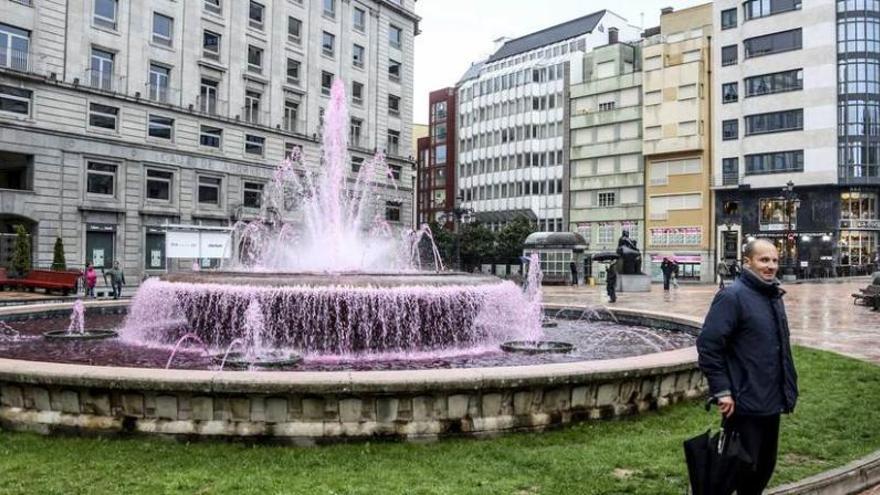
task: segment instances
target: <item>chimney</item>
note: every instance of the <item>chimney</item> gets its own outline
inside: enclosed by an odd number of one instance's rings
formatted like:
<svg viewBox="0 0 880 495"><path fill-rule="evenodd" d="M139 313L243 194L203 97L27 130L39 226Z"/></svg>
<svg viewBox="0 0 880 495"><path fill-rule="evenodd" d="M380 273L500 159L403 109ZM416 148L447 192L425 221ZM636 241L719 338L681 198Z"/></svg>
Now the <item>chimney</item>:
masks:
<svg viewBox="0 0 880 495"><path fill-rule="evenodd" d="M661 15L663 15L670 14L674 12L674 8L672 7L665 7L661 9Z"/></svg>
<svg viewBox="0 0 880 495"><path fill-rule="evenodd" d="M618 28L614 27L609 27L608 30L608 44L611 45L618 43L619 39L619 32Z"/></svg>

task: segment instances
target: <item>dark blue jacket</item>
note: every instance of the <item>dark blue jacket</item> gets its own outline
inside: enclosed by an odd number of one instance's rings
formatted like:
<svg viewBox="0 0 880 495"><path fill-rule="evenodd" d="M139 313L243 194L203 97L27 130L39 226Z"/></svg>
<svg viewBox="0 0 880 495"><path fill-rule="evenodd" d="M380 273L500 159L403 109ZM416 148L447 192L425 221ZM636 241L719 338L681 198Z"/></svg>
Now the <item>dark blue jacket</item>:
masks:
<svg viewBox="0 0 880 495"><path fill-rule="evenodd" d="M728 392L735 398L735 412L746 415L769 415L793 411L798 396L796 372L791 352L788 323L782 298L785 292L775 283L765 282L748 269L744 269L740 277L731 285L717 293L712 303L697 341L700 367L707 378L711 394L716 396Z"/></svg>

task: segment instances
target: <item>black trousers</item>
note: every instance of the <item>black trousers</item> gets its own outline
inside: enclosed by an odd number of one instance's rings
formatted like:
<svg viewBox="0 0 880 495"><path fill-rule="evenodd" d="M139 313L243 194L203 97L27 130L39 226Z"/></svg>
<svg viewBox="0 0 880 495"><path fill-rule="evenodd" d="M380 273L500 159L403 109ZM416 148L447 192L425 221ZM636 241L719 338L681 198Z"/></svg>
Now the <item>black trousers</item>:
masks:
<svg viewBox="0 0 880 495"><path fill-rule="evenodd" d="M611 302L615 302L616 300L616 283L612 284L607 284L606 287L607 293Z"/></svg>
<svg viewBox="0 0 880 495"><path fill-rule="evenodd" d="M671 274L669 275L664 274L663 277L663 282L664 290L669 290L670 288L670 284Z"/></svg>
<svg viewBox="0 0 880 495"><path fill-rule="evenodd" d="M734 415L728 422L729 428L738 432L743 446L753 460L753 465L740 465L737 476L737 495L760 495L771 479L776 463L780 422L780 414L766 416Z"/></svg>

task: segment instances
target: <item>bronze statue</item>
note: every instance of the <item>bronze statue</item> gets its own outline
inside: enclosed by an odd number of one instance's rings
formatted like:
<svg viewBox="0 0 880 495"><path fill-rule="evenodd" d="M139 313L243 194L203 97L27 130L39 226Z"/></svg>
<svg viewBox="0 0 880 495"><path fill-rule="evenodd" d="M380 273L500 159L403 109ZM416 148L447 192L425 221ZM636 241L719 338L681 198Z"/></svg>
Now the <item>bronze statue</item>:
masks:
<svg viewBox="0 0 880 495"><path fill-rule="evenodd" d="M620 273L628 275L641 273L641 254L638 248L635 240L630 239L628 230L624 230L618 242L617 253L621 261Z"/></svg>

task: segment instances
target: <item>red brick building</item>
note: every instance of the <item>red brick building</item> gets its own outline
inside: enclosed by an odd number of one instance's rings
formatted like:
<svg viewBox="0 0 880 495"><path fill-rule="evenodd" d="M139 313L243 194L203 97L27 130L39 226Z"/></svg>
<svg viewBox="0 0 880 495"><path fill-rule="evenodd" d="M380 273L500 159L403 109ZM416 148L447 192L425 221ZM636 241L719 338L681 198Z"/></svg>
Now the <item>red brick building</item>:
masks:
<svg viewBox="0 0 880 495"><path fill-rule="evenodd" d="M451 210L455 205L456 177L455 172L456 142L456 91L453 86L431 92L429 96L429 137L418 139L417 146L418 179L417 190L417 220L419 224L440 220L448 228L452 228ZM448 213L445 217L440 218L443 213Z"/></svg>

